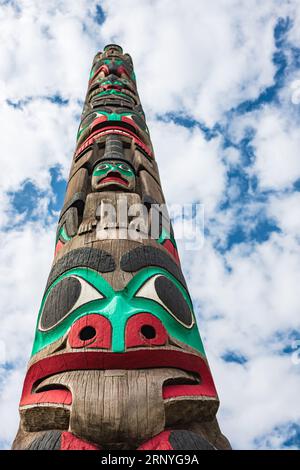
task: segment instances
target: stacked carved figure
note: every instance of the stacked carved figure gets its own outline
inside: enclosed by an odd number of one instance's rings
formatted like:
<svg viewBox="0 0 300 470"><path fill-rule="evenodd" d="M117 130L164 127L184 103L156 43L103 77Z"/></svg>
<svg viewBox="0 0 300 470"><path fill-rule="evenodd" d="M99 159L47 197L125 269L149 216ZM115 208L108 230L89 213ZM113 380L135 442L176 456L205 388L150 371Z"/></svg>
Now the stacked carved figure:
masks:
<svg viewBox="0 0 300 470"><path fill-rule="evenodd" d="M94 59L64 202L58 224L54 259L39 311L32 354L25 379L20 404L20 426L13 445L13 449L182 449L224 449L230 447L226 438L221 434L216 418L219 401L197 326L192 304L181 268L173 232L167 211L161 210L165 202L153 150L142 107L139 99L131 57L116 45L108 45Z"/></svg>

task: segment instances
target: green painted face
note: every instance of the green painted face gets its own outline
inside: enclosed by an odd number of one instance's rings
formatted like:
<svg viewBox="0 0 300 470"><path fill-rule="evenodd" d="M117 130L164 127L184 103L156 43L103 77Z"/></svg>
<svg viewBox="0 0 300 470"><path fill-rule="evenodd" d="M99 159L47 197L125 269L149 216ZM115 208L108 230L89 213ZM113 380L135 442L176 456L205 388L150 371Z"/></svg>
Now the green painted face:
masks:
<svg viewBox="0 0 300 470"><path fill-rule="evenodd" d="M205 354L194 317L191 301L185 288L167 271L161 268L153 267L145 268L138 272L122 291L115 291L109 283L97 272L89 268L78 267L65 272L52 283L44 295L38 317L38 322L32 355L34 354L66 334L76 320L90 314L98 314L108 318L112 328L112 340L111 351L117 353L124 352L126 348L125 339L125 331L128 320L135 315L142 313L148 313L159 319L170 336L196 349L203 354Z"/></svg>
<svg viewBox="0 0 300 470"><path fill-rule="evenodd" d="M102 161L101 163L97 164L93 172L92 179L92 187L93 191L99 191L111 188L123 190L128 191L133 191L135 188L135 174L133 169L125 162L119 161L107 160L109 161Z"/></svg>

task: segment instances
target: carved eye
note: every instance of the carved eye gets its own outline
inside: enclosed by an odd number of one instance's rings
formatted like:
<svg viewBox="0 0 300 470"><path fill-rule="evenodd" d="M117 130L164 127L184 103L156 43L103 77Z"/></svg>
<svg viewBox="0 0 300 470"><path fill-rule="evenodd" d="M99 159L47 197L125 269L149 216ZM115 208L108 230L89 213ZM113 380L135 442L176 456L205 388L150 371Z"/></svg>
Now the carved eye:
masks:
<svg viewBox="0 0 300 470"><path fill-rule="evenodd" d="M109 168L110 165L106 163L102 163L98 165L95 170L104 170L108 168Z"/></svg>
<svg viewBox="0 0 300 470"><path fill-rule="evenodd" d="M194 318L190 307L178 287L169 279L163 275L155 275L144 283L144 284L135 295L135 297L140 297L150 299L158 303L166 310L180 323L187 328L191 328L194 323Z"/></svg>
<svg viewBox="0 0 300 470"><path fill-rule="evenodd" d="M136 125L140 127L140 128L148 133L148 130L146 125L143 119L139 116L135 114L136 115L131 115L132 120L134 121Z"/></svg>
<svg viewBox="0 0 300 470"><path fill-rule="evenodd" d="M131 168L125 163L122 163L118 164L118 167L123 170L126 171L131 172Z"/></svg>
<svg viewBox="0 0 300 470"><path fill-rule="evenodd" d="M103 295L87 282L83 279L72 274L71 276L64 278L53 287L47 297L41 315L39 325L39 330L46 331L51 329L56 326L71 313L82 305L97 299L104 299Z"/></svg>
<svg viewBox="0 0 300 470"><path fill-rule="evenodd" d="M81 129L80 130L89 125L98 117L98 113L94 112L90 114L89 114L82 122L79 129Z"/></svg>

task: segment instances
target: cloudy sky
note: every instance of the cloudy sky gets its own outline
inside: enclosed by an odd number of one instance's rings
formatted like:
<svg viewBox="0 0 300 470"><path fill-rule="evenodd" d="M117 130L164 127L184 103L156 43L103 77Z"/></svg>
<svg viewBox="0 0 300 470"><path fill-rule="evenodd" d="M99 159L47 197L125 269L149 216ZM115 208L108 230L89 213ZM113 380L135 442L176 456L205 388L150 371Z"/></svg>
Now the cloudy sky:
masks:
<svg viewBox="0 0 300 470"><path fill-rule="evenodd" d="M103 0L0 0L0 115L1 131L0 214L0 448L9 448L18 424L17 407L26 365L30 352L38 309L53 255L56 222L62 202L93 55L107 43L117 42L133 57L141 98L148 120L166 198L169 203L202 203L205 211L205 242L201 250L190 252L179 243L181 259L193 299L201 332L221 400L218 416L223 431L236 449L294 449L300 445L300 299L299 294L300 274L300 4L297 0Z"/></svg>

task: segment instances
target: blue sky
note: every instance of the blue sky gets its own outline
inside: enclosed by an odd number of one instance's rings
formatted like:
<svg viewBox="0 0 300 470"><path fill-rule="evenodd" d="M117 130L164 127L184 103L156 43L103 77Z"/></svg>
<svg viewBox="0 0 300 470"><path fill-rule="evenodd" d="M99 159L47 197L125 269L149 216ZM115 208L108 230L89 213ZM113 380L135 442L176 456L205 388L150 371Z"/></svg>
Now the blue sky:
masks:
<svg viewBox="0 0 300 470"><path fill-rule="evenodd" d="M300 381L296 339L300 339L298 290L300 253L300 164L299 160L300 82L300 8L297 1L254 1L255 8L240 0L205 2L190 0L188 10L183 0L151 0L70 1L39 2L34 0L0 1L0 35L2 46L0 53L0 115L3 128L3 153L0 198L2 204L0 256L1 296L2 308L7 314L1 321L0 343L3 347L0 369L1 412L4 417L0 426L0 446L9 447L17 426L17 402L31 345L37 311L53 255L56 222L62 203L90 67L94 54L107 43L116 41L133 56L141 99L146 113L167 200L170 204L200 202L205 209L205 244L198 252L190 252L178 241L182 263L192 294L201 332L221 400L221 407L218 416L222 429L236 448L300 448L300 406L297 399Z"/></svg>

